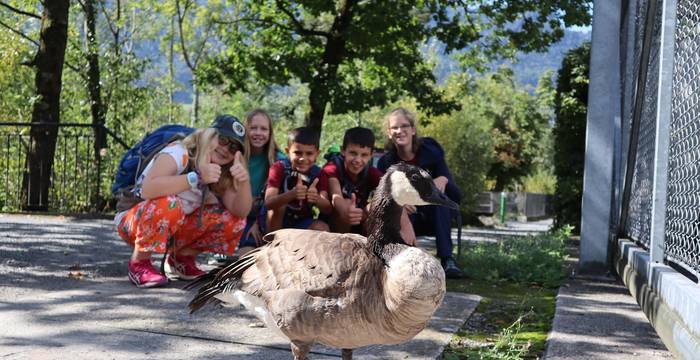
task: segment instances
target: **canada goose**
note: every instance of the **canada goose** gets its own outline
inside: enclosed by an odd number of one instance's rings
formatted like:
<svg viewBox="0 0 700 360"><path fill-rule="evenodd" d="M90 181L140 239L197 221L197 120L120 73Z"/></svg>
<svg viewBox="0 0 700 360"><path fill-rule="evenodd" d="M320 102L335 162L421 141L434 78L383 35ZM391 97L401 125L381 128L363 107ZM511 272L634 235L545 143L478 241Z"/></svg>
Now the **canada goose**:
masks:
<svg viewBox="0 0 700 360"><path fill-rule="evenodd" d="M410 339L420 332L441 302L445 293L445 274L438 260L424 251L404 244L399 233L402 205L416 205L437 204L456 209L457 205L436 188L428 173L412 165L398 164L391 167L382 178L375 193L369 216L369 236L289 229L284 229L265 235L267 245L254 250L235 263L215 269L195 282L192 287L203 285L188 306L194 312L210 301L241 303L264 321L270 329L277 331L290 340L294 359L305 359L312 345L316 342L342 349L342 359L352 359L352 349L373 344L397 344Z"/></svg>

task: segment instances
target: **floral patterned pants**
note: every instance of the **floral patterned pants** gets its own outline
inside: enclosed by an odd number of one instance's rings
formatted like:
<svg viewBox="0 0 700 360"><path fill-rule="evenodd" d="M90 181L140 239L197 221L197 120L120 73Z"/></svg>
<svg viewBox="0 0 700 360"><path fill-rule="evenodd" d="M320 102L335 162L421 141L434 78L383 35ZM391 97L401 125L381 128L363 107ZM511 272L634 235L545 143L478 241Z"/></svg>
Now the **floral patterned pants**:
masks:
<svg viewBox="0 0 700 360"><path fill-rule="evenodd" d="M241 237L246 221L245 217L238 217L233 215L220 204L208 204L197 209L191 214L184 213L181 201L177 196L168 196L144 201L128 210L120 222L117 229L121 238L140 252L148 252L165 253L168 239L172 236L175 240L174 253L186 248L229 255L233 254ZM199 222L201 212L201 224Z"/></svg>

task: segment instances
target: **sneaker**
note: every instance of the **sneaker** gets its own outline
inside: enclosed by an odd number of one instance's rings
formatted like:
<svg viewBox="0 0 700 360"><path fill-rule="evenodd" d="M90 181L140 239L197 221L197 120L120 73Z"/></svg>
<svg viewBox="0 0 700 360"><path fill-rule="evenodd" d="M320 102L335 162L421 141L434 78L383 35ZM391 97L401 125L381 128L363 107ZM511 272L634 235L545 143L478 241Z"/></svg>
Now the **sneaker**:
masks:
<svg viewBox="0 0 700 360"><path fill-rule="evenodd" d="M168 278L156 270L149 259L135 262L130 260L128 263L128 277L133 284L140 288L147 288L161 286L168 283Z"/></svg>
<svg viewBox="0 0 700 360"><path fill-rule="evenodd" d="M442 258L441 263L443 268L445 272L446 277L453 279L460 278L464 276L463 271L459 267L455 260L452 257Z"/></svg>
<svg viewBox="0 0 700 360"><path fill-rule="evenodd" d="M178 278L184 280L191 280L207 273L199 269L196 264L195 256L189 256L175 255L177 256L168 255L165 265L165 272L172 278Z"/></svg>

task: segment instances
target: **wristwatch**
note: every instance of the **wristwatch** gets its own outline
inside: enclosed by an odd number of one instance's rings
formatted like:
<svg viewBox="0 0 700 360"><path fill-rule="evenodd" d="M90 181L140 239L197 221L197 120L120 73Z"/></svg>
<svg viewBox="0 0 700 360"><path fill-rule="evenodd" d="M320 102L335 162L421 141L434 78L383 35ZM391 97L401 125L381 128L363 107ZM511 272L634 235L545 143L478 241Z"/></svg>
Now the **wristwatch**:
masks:
<svg viewBox="0 0 700 360"><path fill-rule="evenodd" d="M190 186L191 190L196 190L198 187L199 181L199 177L197 173L193 171L187 173L187 181Z"/></svg>

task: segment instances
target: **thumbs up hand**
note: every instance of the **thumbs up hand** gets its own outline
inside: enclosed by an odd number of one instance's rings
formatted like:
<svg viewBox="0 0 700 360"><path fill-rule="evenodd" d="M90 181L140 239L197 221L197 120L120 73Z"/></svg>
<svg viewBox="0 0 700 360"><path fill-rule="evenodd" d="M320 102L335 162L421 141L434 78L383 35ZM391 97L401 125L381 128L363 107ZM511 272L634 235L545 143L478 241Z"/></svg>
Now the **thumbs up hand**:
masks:
<svg viewBox="0 0 700 360"><path fill-rule="evenodd" d="M314 204L318 201L319 197L317 186L319 179L315 178L311 185L309 186L307 190L306 197L308 202Z"/></svg>
<svg viewBox="0 0 700 360"><path fill-rule="evenodd" d="M363 216L363 210L357 206L357 198L354 192L349 202L348 215L348 223L352 225L357 225L361 223Z"/></svg>
<svg viewBox="0 0 700 360"><path fill-rule="evenodd" d="M301 201L306 199L307 193L307 186L303 184L302 178L299 174L297 177L297 183L295 187L296 199Z"/></svg>
<svg viewBox="0 0 700 360"><path fill-rule="evenodd" d="M248 172L246 168L243 164L242 158L242 154L239 150L238 152L236 152L233 164L230 168L230 173L232 177L236 184L242 183L248 181L249 181L249 176Z"/></svg>
<svg viewBox="0 0 700 360"><path fill-rule="evenodd" d="M209 184L218 182L221 174L221 166L211 162L211 153L207 153L205 160L205 164L201 165L199 169L198 169L202 184Z"/></svg>

